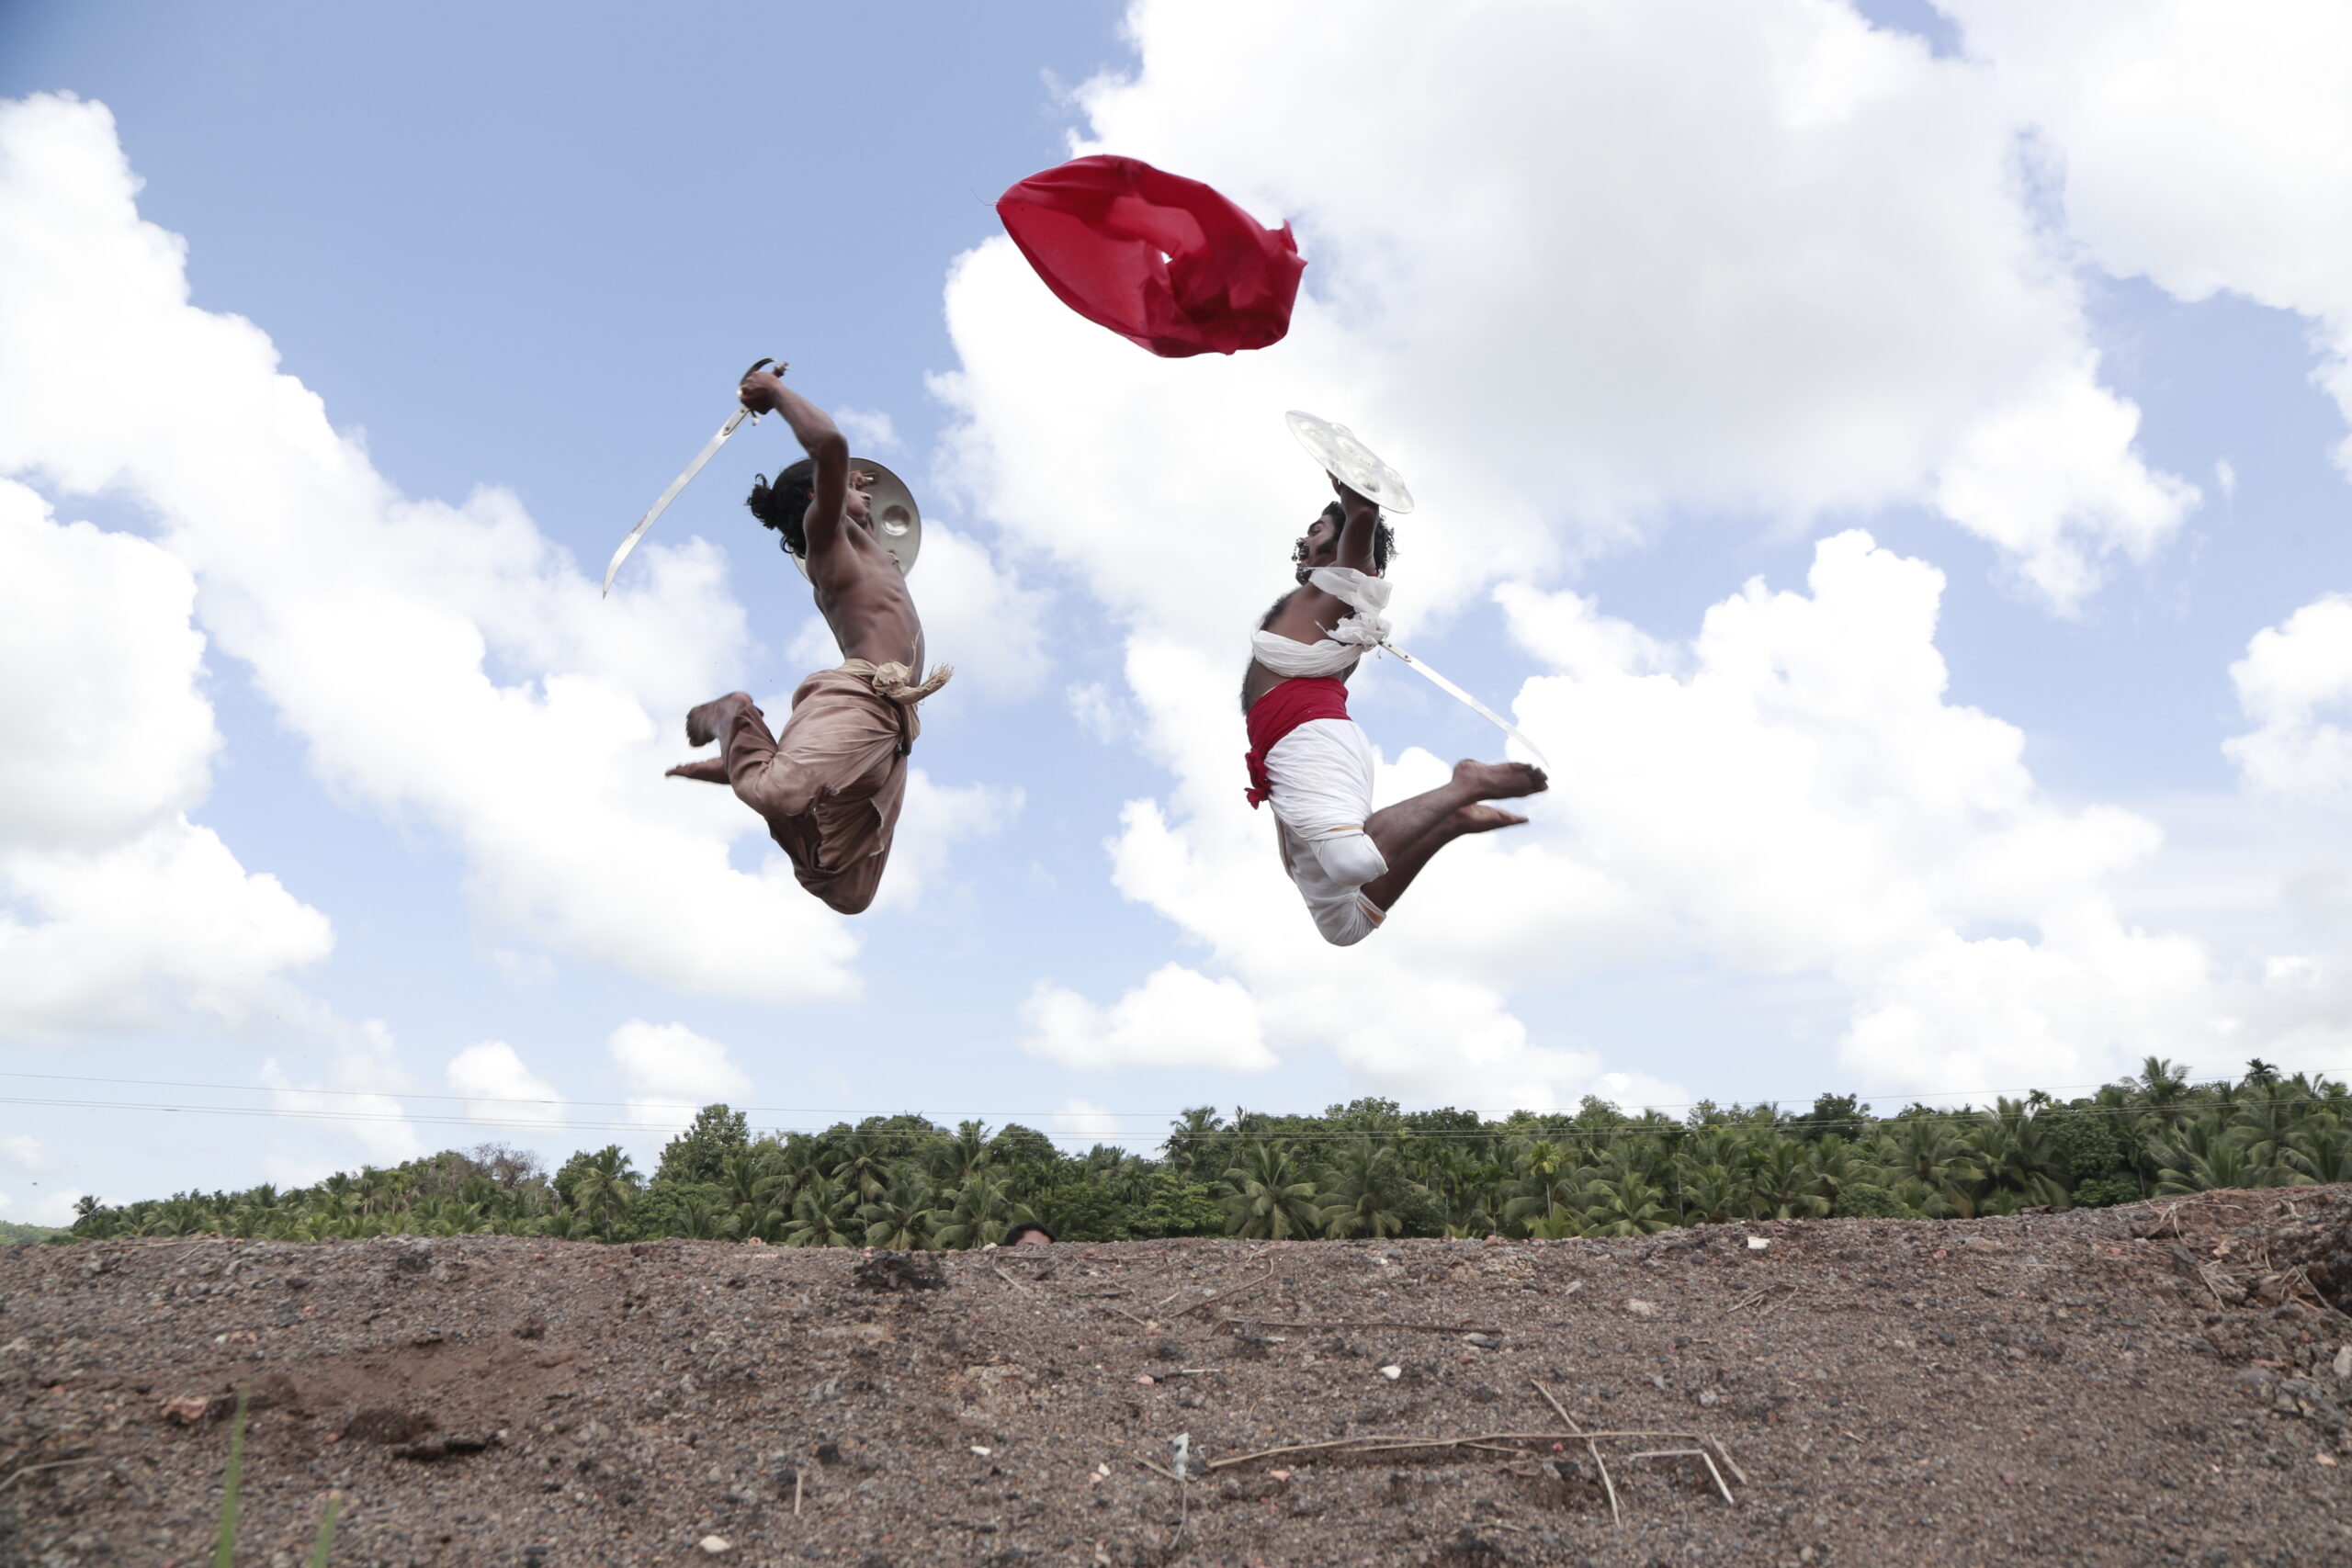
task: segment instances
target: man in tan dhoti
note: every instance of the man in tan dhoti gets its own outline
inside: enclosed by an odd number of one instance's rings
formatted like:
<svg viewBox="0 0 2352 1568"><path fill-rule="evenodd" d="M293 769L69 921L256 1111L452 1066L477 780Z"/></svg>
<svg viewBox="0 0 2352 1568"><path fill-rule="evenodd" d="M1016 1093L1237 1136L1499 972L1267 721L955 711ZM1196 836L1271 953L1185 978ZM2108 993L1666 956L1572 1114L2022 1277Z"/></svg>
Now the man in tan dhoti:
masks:
<svg viewBox="0 0 2352 1568"><path fill-rule="evenodd" d="M845 658L842 666L808 674L794 694L791 717L777 736L749 695L740 691L694 707L685 717L689 745L720 744L719 754L672 767L670 775L725 784L764 818L804 887L842 914L864 912L878 890L904 795L908 755L920 728L915 706L953 674L945 665L918 682L924 652L923 633L902 572L873 534L865 478L853 465L847 442L827 415L768 371L754 370L742 381L740 397L748 409L779 413L809 456L753 490L747 504L763 524L779 530L787 549L804 560L817 604Z"/></svg>

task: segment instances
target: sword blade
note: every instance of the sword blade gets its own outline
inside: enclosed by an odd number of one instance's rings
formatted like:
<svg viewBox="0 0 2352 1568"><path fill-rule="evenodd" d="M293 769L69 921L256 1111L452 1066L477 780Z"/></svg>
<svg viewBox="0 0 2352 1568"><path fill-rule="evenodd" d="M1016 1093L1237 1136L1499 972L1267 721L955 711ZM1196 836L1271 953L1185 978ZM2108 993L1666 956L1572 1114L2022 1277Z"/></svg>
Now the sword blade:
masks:
<svg viewBox="0 0 2352 1568"><path fill-rule="evenodd" d="M692 461L661 494L620 544L609 561L604 579L601 596L606 596L620 566L664 510L749 417L750 410L738 409Z"/></svg>
<svg viewBox="0 0 2352 1568"><path fill-rule="evenodd" d="M1504 731L1508 736L1516 740L1548 772L1551 766L1542 751L1523 732L1449 679L1392 643L1382 642L1382 648L1442 690Z"/></svg>

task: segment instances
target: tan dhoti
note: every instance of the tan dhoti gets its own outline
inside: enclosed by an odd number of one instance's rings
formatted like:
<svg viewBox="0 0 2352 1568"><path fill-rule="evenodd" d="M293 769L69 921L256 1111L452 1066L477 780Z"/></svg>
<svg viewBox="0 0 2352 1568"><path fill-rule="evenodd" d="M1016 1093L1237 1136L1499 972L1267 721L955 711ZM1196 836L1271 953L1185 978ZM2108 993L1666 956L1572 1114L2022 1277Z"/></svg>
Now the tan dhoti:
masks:
<svg viewBox="0 0 2352 1568"><path fill-rule="evenodd" d="M913 705L943 684L953 671L943 667L920 686L910 682L906 666L853 660L808 675L793 695L791 715L780 736L770 733L760 708L748 703L736 706L718 738L729 782L739 798L762 815L806 889L842 914L860 914L873 902L887 863L905 790L908 754L920 728Z"/></svg>

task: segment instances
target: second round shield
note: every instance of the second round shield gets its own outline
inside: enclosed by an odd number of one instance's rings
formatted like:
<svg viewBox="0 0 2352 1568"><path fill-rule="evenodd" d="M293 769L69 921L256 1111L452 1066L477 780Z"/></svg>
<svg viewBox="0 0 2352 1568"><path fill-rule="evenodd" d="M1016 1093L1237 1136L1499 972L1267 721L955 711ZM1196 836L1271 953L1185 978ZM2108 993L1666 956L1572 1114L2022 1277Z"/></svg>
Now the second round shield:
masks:
<svg viewBox="0 0 2352 1568"><path fill-rule="evenodd" d="M922 540L922 519L917 502L906 483L886 466L871 458L852 457L851 468L866 476L870 518L875 536L904 574L910 573L920 551ZM792 558L804 578L808 574L805 558L796 553Z"/></svg>
<svg viewBox="0 0 2352 1568"><path fill-rule="evenodd" d="M1413 511L1414 501L1401 476L1361 442L1349 428L1295 409L1284 415L1292 434L1329 473L1391 513L1401 514Z"/></svg>

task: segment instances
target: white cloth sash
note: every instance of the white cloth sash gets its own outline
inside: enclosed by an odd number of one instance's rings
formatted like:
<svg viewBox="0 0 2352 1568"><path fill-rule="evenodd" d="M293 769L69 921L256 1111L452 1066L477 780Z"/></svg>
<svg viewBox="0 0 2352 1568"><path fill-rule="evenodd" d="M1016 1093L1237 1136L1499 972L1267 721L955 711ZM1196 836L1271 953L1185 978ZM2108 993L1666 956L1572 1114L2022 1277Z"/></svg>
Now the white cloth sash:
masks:
<svg viewBox="0 0 2352 1568"><path fill-rule="evenodd" d="M1394 590L1391 581L1348 568L1317 568L1309 574L1309 584L1342 601L1356 612L1335 626L1329 636L1311 645L1268 630L1252 633L1252 653L1257 661L1283 678L1306 678L1339 675L1351 669L1366 651L1385 642L1390 624L1381 616Z"/></svg>

